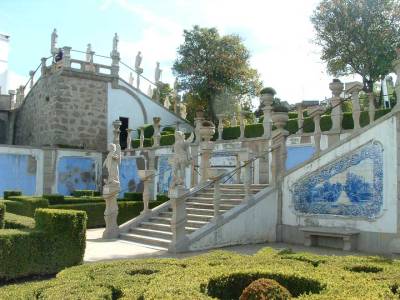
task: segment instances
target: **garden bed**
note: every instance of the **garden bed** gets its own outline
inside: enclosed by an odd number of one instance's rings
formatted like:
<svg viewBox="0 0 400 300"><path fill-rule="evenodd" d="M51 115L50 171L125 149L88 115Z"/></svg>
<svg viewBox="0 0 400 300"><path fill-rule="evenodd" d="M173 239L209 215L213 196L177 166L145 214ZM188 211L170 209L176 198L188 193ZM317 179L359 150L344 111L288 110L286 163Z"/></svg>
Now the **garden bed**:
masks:
<svg viewBox="0 0 400 300"><path fill-rule="evenodd" d="M182 259L153 259L127 260L90 264L69 268L62 271L53 279L29 283L10 285L0 288L0 299L138 299L237 299L245 287L251 282L259 278L274 279L286 288L296 299L399 299L400 269L400 262L377 257L346 256L342 257L313 255L306 253L292 253L288 251L278 251L266 248L252 256L242 255L224 251L215 251L203 255Z"/></svg>

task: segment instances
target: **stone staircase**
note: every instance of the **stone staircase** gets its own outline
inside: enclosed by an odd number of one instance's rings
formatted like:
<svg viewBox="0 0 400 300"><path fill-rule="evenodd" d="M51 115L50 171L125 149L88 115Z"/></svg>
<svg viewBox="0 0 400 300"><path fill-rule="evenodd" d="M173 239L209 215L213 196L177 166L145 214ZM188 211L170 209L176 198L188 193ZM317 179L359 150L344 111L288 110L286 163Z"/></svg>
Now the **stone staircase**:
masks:
<svg viewBox="0 0 400 300"><path fill-rule="evenodd" d="M166 210L158 213L153 213L148 220L141 222L137 225L131 226L127 232L119 234L121 239L130 241L152 247L163 249L168 249L172 239L171 221L172 217L172 210L170 207ZM201 190L186 199L186 208L187 220L185 228L188 235L192 233L210 222L214 215L213 197L214 193L214 188L210 187ZM222 214L242 203L245 196L243 184L221 184L220 189L221 193L220 212ZM267 185L257 184L251 184L250 193L254 195L268 186Z"/></svg>

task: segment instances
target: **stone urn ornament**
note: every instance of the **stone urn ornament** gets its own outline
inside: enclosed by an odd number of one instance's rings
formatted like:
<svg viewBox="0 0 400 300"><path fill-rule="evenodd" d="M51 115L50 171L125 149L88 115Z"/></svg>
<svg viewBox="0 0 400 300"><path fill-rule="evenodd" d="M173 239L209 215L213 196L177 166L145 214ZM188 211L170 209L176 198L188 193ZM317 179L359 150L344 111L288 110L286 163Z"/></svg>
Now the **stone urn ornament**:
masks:
<svg viewBox="0 0 400 300"><path fill-rule="evenodd" d="M204 140L206 142L210 142L210 141L215 133L215 125L210 121L204 120L206 121L202 121L199 128L199 133L203 141Z"/></svg>
<svg viewBox="0 0 400 300"><path fill-rule="evenodd" d="M285 106L281 104L275 104L273 107L273 112L271 118L273 122L278 129L283 129L288 121L289 117L288 116L288 108Z"/></svg>
<svg viewBox="0 0 400 300"><path fill-rule="evenodd" d="M276 93L276 92L273 88L269 87L265 87L267 88L263 88L260 92L260 101L262 105L267 106L271 106L273 102L274 97Z"/></svg>

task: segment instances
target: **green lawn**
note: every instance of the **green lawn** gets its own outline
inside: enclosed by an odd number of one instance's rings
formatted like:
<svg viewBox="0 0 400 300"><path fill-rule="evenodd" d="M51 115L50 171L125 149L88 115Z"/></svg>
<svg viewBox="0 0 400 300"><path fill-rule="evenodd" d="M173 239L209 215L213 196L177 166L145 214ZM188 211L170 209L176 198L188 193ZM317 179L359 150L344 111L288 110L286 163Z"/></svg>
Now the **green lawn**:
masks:
<svg viewBox="0 0 400 300"><path fill-rule="evenodd" d="M238 299L243 289L252 281L261 277L274 279L284 286L298 299L400 299L400 261L376 257L356 256L324 256L305 253L292 253L288 251L277 251L269 248L265 248L254 255L250 256L224 251L216 251L183 259L156 259L126 260L89 264L68 268L61 272L53 279L21 284L8 285L0 288L0 299L213 299Z"/></svg>

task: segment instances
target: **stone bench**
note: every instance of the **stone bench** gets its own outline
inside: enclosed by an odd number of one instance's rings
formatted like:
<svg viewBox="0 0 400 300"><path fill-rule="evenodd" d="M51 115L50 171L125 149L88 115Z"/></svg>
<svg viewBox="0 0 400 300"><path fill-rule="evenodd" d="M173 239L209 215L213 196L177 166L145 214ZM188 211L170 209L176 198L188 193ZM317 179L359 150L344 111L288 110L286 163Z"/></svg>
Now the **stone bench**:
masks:
<svg viewBox="0 0 400 300"><path fill-rule="evenodd" d="M357 239L359 234L359 230L349 228L329 227L303 227L299 229L304 233L304 245L309 247L310 246L316 246L318 243L318 237L328 237L341 238L343 241L343 250L348 251L357 250Z"/></svg>

